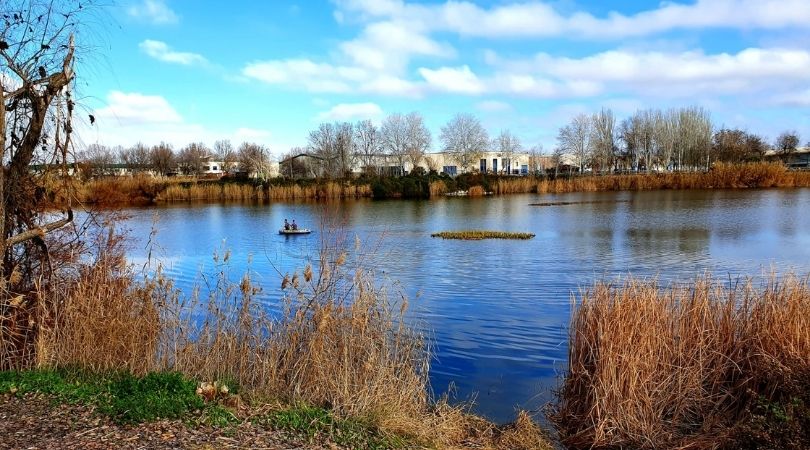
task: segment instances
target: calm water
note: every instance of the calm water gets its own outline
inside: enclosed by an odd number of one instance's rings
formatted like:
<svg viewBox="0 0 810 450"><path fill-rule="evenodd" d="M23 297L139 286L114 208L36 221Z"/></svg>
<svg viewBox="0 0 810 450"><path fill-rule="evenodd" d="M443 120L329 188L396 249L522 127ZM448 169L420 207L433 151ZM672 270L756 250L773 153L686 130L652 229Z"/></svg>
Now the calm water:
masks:
<svg viewBox="0 0 810 450"><path fill-rule="evenodd" d="M459 198L428 201L349 201L337 204L207 205L178 205L132 210L129 225L134 235L145 241L156 214L158 219L160 255L181 287L189 289L201 272L211 271L213 251L223 245L232 251L231 268L236 276L249 267L265 289L262 300L272 307L281 295L276 267L283 272L302 267L320 248L320 235L285 237L276 233L284 218L295 219L300 225L317 228L323 215L337 210L349 232L365 242L379 242L374 264L378 270L401 283L416 311L435 339L437 358L432 367L432 384L440 393L452 384L457 399L467 400L475 395L478 412L498 422L511 419L516 406L537 408L548 400L567 359L566 332L572 293L596 280L626 275L655 275L664 280L688 279L707 270L723 278L777 271L810 272L810 189L797 190L652 192L549 195L521 195L476 199ZM450 241L430 238L432 232L456 229L488 229L533 232L537 236L531 241ZM555 201L591 203L541 207L528 204ZM145 255L141 244L132 253L135 262Z"/></svg>

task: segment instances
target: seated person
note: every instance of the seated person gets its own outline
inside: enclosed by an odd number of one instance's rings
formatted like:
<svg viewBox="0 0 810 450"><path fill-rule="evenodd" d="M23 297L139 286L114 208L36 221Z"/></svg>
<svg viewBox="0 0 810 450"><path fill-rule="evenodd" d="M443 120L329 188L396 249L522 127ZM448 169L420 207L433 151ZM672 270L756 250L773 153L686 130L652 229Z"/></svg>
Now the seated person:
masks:
<svg viewBox="0 0 810 450"><path fill-rule="evenodd" d="M290 225L285 217L284 222L284 230L290 230Z"/></svg>

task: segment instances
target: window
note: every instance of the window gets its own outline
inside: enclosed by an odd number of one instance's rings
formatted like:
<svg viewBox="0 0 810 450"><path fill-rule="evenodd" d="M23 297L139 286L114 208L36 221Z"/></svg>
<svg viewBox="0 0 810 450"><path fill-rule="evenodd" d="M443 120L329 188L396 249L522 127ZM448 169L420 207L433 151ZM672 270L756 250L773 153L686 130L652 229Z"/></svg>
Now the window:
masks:
<svg viewBox="0 0 810 450"><path fill-rule="evenodd" d="M480 158L480 172L485 173L487 170L487 160L482 158L481 160Z"/></svg>
<svg viewBox="0 0 810 450"><path fill-rule="evenodd" d="M528 173L528 165L521 165L520 173L523 175L527 175Z"/></svg>
<svg viewBox="0 0 810 450"><path fill-rule="evenodd" d="M457 166L443 166L442 172L447 174L451 176L456 176L457 174Z"/></svg>
<svg viewBox="0 0 810 450"><path fill-rule="evenodd" d="M498 160L497 158L493 158L492 162L493 172L497 173L498 171Z"/></svg>
<svg viewBox="0 0 810 450"><path fill-rule="evenodd" d="M219 169L218 166L214 165L211 170L213 171L217 171Z"/></svg>

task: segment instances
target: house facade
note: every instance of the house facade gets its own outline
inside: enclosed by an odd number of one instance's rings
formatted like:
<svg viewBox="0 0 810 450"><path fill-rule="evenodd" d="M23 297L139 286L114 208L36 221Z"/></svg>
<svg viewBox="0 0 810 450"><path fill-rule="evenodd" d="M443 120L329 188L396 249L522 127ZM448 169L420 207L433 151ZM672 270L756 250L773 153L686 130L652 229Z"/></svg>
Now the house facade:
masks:
<svg viewBox="0 0 810 450"><path fill-rule="evenodd" d="M769 150L765 153L765 159L772 161L781 161L789 167L792 168L810 168L810 147L798 147L793 152L785 153L773 149Z"/></svg>

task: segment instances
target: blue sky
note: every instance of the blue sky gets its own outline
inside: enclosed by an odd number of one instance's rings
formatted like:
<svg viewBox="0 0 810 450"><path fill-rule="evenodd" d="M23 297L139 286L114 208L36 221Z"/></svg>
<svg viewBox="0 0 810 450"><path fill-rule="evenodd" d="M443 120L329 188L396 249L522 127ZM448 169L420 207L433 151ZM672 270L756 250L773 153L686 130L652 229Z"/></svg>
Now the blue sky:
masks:
<svg viewBox="0 0 810 450"><path fill-rule="evenodd" d="M699 105L711 109L716 126L740 127L772 139L784 129L798 130L803 143L810 140L810 0L708 0L671 2L582 0L538 1L269 0L265 1L120 0L79 39L93 48L80 62L78 87L86 109L97 117L96 124L82 126L82 142L129 146L139 141L152 145L162 140L180 147L191 141L248 140L269 145L275 156L306 143L307 133L322 121L371 119L379 122L388 113L418 111L424 115L437 151L439 129L457 112L474 112L493 136L503 129L512 130L527 148L539 144L551 152L558 129L577 113L611 108L620 119L638 109Z"/></svg>

